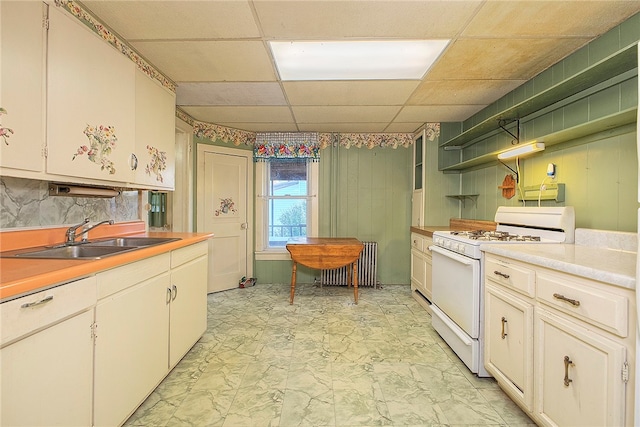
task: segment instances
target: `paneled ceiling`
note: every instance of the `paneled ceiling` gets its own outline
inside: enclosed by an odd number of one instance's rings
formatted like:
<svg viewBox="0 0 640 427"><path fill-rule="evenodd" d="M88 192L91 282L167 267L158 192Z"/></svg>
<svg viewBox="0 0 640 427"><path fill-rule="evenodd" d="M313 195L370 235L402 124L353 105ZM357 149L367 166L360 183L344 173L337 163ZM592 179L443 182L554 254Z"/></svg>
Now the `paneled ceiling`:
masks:
<svg viewBox="0 0 640 427"><path fill-rule="evenodd" d="M413 132L426 122L462 121L629 17L640 11L640 1L591 0L547 1L456 0L452 1L291 0L281 1L255 0L209 0L129 1L92 0L81 2L150 62L177 84L177 105L197 120L249 131L272 132L280 131L357 132ZM371 39L449 39L450 43L431 69L419 80L329 81L280 81L268 44L269 40L367 40Z"/></svg>

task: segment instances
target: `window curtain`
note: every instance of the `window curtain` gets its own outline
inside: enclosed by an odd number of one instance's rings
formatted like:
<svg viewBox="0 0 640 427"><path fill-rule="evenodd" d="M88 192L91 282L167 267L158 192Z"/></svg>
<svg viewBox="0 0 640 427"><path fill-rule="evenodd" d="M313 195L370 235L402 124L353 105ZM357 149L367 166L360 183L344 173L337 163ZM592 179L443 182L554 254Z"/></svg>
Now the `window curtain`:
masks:
<svg viewBox="0 0 640 427"><path fill-rule="evenodd" d="M319 161L320 157L319 153L320 147L317 133L311 133L292 132L288 133L258 133L256 136L256 141L254 145L254 162L267 161L271 159L306 159L309 161Z"/></svg>

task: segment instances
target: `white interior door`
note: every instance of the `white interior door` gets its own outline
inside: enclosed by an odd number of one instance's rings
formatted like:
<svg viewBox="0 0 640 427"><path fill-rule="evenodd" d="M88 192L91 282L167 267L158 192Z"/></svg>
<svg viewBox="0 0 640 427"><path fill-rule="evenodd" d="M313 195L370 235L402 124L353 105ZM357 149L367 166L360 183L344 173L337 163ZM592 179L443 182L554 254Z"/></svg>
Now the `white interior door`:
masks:
<svg viewBox="0 0 640 427"><path fill-rule="evenodd" d="M213 232L215 237L210 240L209 279L208 293L239 287L238 281L244 276L252 276L253 259L251 253L251 234L248 230L253 210L251 200L253 180L252 151L238 150L198 144L197 189L197 217L198 231Z"/></svg>

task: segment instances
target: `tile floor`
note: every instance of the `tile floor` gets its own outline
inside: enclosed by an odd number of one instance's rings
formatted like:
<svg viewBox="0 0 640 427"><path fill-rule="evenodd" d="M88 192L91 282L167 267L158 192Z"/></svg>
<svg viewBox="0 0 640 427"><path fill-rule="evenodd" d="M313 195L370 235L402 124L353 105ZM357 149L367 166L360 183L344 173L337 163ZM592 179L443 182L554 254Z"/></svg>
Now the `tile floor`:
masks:
<svg viewBox="0 0 640 427"><path fill-rule="evenodd" d="M247 426L374 426L493 425L510 426L534 424L499 388L493 379L480 379L471 374L431 327L429 314L412 298L409 286L393 285L380 289L364 288L360 290L359 305L353 304L353 290L342 287L297 286L294 305L288 303L289 285L258 284L254 287L211 294L208 298L208 329L201 339L125 424L129 426L210 426L236 427Z"/></svg>

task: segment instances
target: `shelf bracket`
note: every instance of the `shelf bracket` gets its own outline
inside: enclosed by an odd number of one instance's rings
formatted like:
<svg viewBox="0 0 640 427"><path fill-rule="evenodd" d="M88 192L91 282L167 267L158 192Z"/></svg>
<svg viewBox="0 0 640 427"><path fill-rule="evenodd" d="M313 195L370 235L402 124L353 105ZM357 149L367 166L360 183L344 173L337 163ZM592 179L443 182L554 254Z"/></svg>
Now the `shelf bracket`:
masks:
<svg viewBox="0 0 640 427"><path fill-rule="evenodd" d="M520 140L520 122L519 118L515 119L498 119L498 125L503 131L507 133L515 139L510 142L514 145L515 145L519 144ZM516 134L513 133L505 127L506 125L515 122L513 121L517 122L516 133Z"/></svg>
<svg viewBox="0 0 640 427"><path fill-rule="evenodd" d="M519 183L519 174L517 171L510 167L499 159L498 160L499 162L508 169L515 174L515 179L516 183ZM516 158L516 165L518 164L519 160L520 159ZM518 169L517 165L516 168L517 169Z"/></svg>

